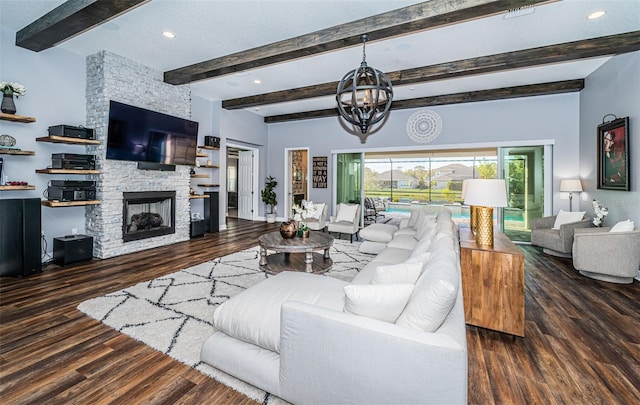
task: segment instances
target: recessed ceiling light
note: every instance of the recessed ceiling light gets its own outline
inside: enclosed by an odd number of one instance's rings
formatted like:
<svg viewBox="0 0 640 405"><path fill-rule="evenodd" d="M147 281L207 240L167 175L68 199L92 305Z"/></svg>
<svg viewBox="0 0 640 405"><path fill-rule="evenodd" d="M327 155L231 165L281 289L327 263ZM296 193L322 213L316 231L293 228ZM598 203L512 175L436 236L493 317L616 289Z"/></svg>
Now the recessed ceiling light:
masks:
<svg viewBox="0 0 640 405"><path fill-rule="evenodd" d="M170 38L171 39L175 38L175 34L171 33L173 32L167 31L163 31L162 35L166 37L166 38Z"/></svg>
<svg viewBox="0 0 640 405"><path fill-rule="evenodd" d="M255 79L253 82L256 84L261 84L261 80L259 79Z"/></svg>
<svg viewBox="0 0 640 405"><path fill-rule="evenodd" d="M605 11L599 10L601 11L596 11L588 15L587 18L591 20L599 18L605 15L606 13L606 11Z"/></svg>

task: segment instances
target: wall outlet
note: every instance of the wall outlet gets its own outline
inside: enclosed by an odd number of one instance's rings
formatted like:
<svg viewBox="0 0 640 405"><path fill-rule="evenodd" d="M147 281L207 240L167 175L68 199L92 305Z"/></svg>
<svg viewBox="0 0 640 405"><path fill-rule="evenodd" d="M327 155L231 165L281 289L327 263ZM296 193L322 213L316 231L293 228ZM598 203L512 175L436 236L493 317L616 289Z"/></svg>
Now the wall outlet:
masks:
<svg viewBox="0 0 640 405"><path fill-rule="evenodd" d="M72 228L71 232L72 234L73 235L74 235L78 234L78 229L76 228Z"/></svg>

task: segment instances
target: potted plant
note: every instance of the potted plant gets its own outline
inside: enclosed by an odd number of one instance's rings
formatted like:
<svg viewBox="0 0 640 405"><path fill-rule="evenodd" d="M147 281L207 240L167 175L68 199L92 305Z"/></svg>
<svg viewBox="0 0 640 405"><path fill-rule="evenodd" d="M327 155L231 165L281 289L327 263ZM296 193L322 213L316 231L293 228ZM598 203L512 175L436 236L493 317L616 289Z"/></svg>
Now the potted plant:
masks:
<svg viewBox="0 0 640 405"><path fill-rule="evenodd" d="M277 204L277 196L274 190L277 185L277 182L273 176L268 176L265 181L265 187L261 193L262 201L266 204L270 206L270 213L266 213L267 223L274 223L276 216L274 208Z"/></svg>

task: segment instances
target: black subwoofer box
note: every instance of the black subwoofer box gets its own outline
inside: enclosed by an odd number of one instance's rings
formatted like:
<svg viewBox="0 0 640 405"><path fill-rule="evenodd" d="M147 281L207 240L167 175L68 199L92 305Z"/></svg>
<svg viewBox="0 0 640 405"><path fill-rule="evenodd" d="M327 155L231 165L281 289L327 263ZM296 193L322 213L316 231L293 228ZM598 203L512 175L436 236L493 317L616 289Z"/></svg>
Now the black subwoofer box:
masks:
<svg viewBox="0 0 640 405"><path fill-rule="evenodd" d="M64 265L76 262L88 260L91 260L93 256L93 237L85 235L68 235L68 236L53 238L53 256L55 264Z"/></svg>
<svg viewBox="0 0 640 405"><path fill-rule="evenodd" d="M205 220L192 220L191 223L190 234L191 238L202 236L204 235L207 229L207 224Z"/></svg>

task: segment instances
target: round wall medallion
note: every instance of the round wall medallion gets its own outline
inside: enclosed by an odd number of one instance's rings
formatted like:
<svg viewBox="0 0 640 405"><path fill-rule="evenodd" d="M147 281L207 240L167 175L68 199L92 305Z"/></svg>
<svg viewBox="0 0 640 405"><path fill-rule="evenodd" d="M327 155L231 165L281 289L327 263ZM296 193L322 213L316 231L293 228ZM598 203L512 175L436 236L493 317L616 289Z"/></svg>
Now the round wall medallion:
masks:
<svg viewBox="0 0 640 405"><path fill-rule="evenodd" d="M16 140L15 138L11 136L6 134L2 134L1 136L0 134L0 146L15 146L16 142Z"/></svg>
<svg viewBox="0 0 640 405"><path fill-rule="evenodd" d="M406 131L409 138L418 143L427 143L432 141L438 137L442 130L442 120L438 113L432 110L421 110L412 114L409 118L406 125Z"/></svg>

